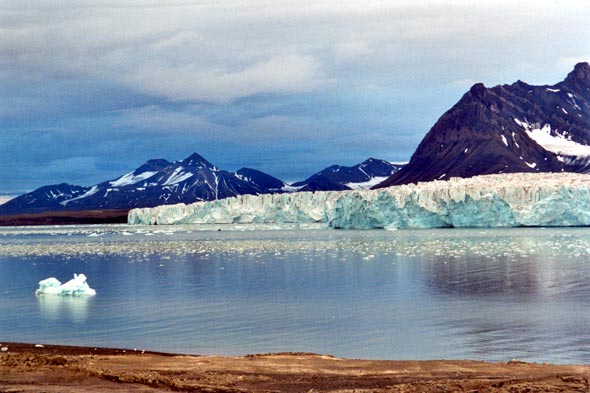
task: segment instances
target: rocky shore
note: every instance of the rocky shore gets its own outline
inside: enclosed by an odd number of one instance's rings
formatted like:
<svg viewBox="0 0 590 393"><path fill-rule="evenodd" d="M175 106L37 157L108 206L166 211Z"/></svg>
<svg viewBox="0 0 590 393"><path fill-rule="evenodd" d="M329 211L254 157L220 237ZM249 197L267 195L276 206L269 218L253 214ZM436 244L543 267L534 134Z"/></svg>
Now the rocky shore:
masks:
<svg viewBox="0 0 590 393"><path fill-rule="evenodd" d="M209 392L586 392L590 391L590 365L556 365L529 363L513 360L502 363L448 360L416 361L382 361L335 358L331 356L303 353L288 353L249 355L240 357L202 356L177 355L130 349L116 349L33 344L3 343L0 347L0 392Z"/></svg>

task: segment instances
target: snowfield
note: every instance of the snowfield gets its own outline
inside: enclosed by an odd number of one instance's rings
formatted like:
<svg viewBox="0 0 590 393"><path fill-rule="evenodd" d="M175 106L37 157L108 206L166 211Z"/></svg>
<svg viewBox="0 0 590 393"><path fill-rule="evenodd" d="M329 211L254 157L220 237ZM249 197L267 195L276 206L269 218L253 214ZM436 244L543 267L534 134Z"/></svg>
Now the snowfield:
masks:
<svg viewBox="0 0 590 393"><path fill-rule="evenodd" d="M219 200L189 204L169 205L131 210L128 217L129 224L161 225L184 224L276 223L323 223L332 228L360 229L381 228L391 229L406 228L475 227L554 226L590 226L590 175L569 173L517 173L480 176L469 178L453 178L447 181L435 181L397 186L376 190L331 191L327 192L305 192L254 196L246 195Z"/></svg>

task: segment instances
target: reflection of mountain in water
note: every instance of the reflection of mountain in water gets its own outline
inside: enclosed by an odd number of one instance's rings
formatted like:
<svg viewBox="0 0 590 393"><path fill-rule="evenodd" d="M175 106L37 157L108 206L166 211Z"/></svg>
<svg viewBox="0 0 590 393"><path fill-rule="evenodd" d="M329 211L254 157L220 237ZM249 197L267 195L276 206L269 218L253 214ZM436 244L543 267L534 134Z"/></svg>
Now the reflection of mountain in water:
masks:
<svg viewBox="0 0 590 393"><path fill-rule="evenodd" d="M440 300L447 299L449 306L446 318L433 322L437 330L444 331L451 337L462 337L467 358L487 359L500 352L507 358L528 358L532 350L542 354L551 354L554 361L565 362L588 357L590 350L579 338L586 335L590 321L589 306L580 307L590 295L590 268L587 263L587 248L581 238L560 234L552 230L545 236L530 237L526 236L502 237L482 240L474 238L453 239L440 243L438 251L421 256L416 277L423 282L425 290ZM461 253L455 254L452 249L464 249Z"/></svg>
<svg viewBox="0 0 590 393"><path fill-rule="evenodd" d="M583 284L590 279L590 270L579 271L579 258L587 258L587 249L585 239L569 236L565 238L552 232L544 236L501 236L482 239L477 236L460 239L438 239L435 244L431 243L431 253L423 253L422 275L427 287L437 295L476 296L491 294L502 294L508 299L514 296L525 296L533 298L549 298L563 296L590 296L590 290ZM421 247L428 247L426 243Z"/></svg>
<svg viewBox="0 0 590 393"><path fill-rule="evenodd" d="M534 296L539 289L536 261L532 257L524 260L520 260L518 264L512 264L510 257L500 257L492 260L463 257L449 260L446 256L432 256L426 259L424 266L424 278L427 287L437 294L460 296L479 296L491 294L517 294L521 296Z"/></svg>
<svg viewBox="0 0 590 393"><path fill-rule="evenodd" d="M88 310L92 298L85 296L77 297L45 295L47 296L37 296L37 300L42 317L47 320L52 321L56 321L61 319L65 319L77 323L86 321L89 313Z"/></svg>

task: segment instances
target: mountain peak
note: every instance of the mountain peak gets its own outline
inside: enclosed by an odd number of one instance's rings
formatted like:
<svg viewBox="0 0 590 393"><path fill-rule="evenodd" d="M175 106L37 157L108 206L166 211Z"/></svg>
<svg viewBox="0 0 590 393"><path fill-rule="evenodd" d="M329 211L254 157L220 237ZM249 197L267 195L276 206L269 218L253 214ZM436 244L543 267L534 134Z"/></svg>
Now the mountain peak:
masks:
<svg viewBox="0 0 590 393"><path fill-rule="evenodd" d="M577 81L585 84L586 85L590 85L590 64L587 62L581 62L576 64L573 71L570 72L566 78L566 81Z"/></svg>
<svg viewBox="0 0 590 393"><path fill-rule="evenodd" d="M483 98L485 94L487 89L483 83L476 83L470 88L470 92L473 97L476 97Z"/></svg>
<svg viewBox="0 0 590 393"><path fill-rule="evenodd" d="M480 83L475 84L453 107L443 114L423 139L414 153L408 165L376 187L383 187L393 185L497 173L534 172L590 172L590 160L586 149L590 145L589 118L590 98L590 65L586 62L576 64L563 82L553 85L529 85L521 81L489 88Z"/></svg>
<svg viewBox="0 0 590 393"><path fill-rule="evenodd" d="M159 158L161 159L151 159L146 162L146 164L154 165L159 166L163 166L171 164L166 160L164 159Z"/></svg>
<svg viewBox="0 0 590 393"><path fill-rule="evenodd" d="M188 157L181 161L184 165L191 167L193 167L214 168L214 165L212 164L203 157L195 152Z"/></svg>
<svg viewBox="0 0 590 393"><path fill-rule="evenodd" d="M155 172L159 171L171 163L164 159L151 159L149 160L134 171L135 174L140 174L146 172L152 171Z"/></svg>

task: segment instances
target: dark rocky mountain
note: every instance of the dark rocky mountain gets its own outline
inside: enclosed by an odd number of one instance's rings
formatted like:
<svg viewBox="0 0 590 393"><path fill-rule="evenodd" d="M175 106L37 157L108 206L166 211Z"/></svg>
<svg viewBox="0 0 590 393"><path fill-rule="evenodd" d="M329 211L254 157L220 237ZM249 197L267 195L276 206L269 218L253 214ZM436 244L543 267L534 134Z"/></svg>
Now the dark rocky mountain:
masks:
<svg viewBox="0 0 590 393"><path fill-rule="evenodd" d="M201 156L195 153L183 160L171 162L164 159L149 160L138 168L116 179L100 183L90 187L86 187L64 184L43 187L13 199L0 206L0 216L31 214L47 212L75 212L91 210L123 210L138 207L149 207L166 204L191 203L196 201L221 199L242 194L261 194L286 192L302 189L307 191L348 189L363 186L367 188L398 170L400 166L372 158L353 167L333 166L314 175L298 186L290 186L275 177L251 168L242 168L235 172L221 170Z"/></svg>
<svg viewBox="0 0 590 393"><path fill-rule="evenodd" d="M249 182L262 189L267 189L271 191L277 191L283 189L286 184L282 181L263 172L254 169L248 168L242 168L235 172L238 177L245 181Z"/></svg>
<svg viewBox="0 0 590 393"><path fill-rule="evenodd" d="M171 162L162 159L150 160L135 170L113 180L100 183L91 187L82 187L63 184L54 186L46 186L11 200L0 206L0 215L35 213L46 211L68 211L118 209L128 209L136 207L148 207L165 204L190 203L197 201L219 199L242 194L259 194L280 192L285 183L271 176L256 170L244 168L236 172L220 170L201 156L195 153L183 160Z"/></svg>
<svg viewBox="0 0 590 393"><path fill-rule="evenodd" d="M350 167L337 165L333 165L311 176L303 181L290 184L299 191L327 191L334 190L367 189L381 181L384 180L401 169L403 165L399 164L394 164L383 160L370 158L361 163Z"/></svg>
<svg viewBox="0 0 590 393"><path fill-rule="evenodd" d="M376 188L400 184L456 177L469 177L483 174L525 172L557 172L561 171L590 172L590 64L579 62L564 80L554 85L535 86L519 81L512 84L487 88L481 83L476 84L448 111L438 120L421 142L407 166L380 184Z"/></svg>
<svg viewBox="0 0 590 393"><path fill-rule="evenodd" d="M36 190L13 199L0 206L0 215L5 214L39 213L39 212L63 210L62 202L74 199L86 193L90 188L63 183L61 184L44 186Z"/></svg>

